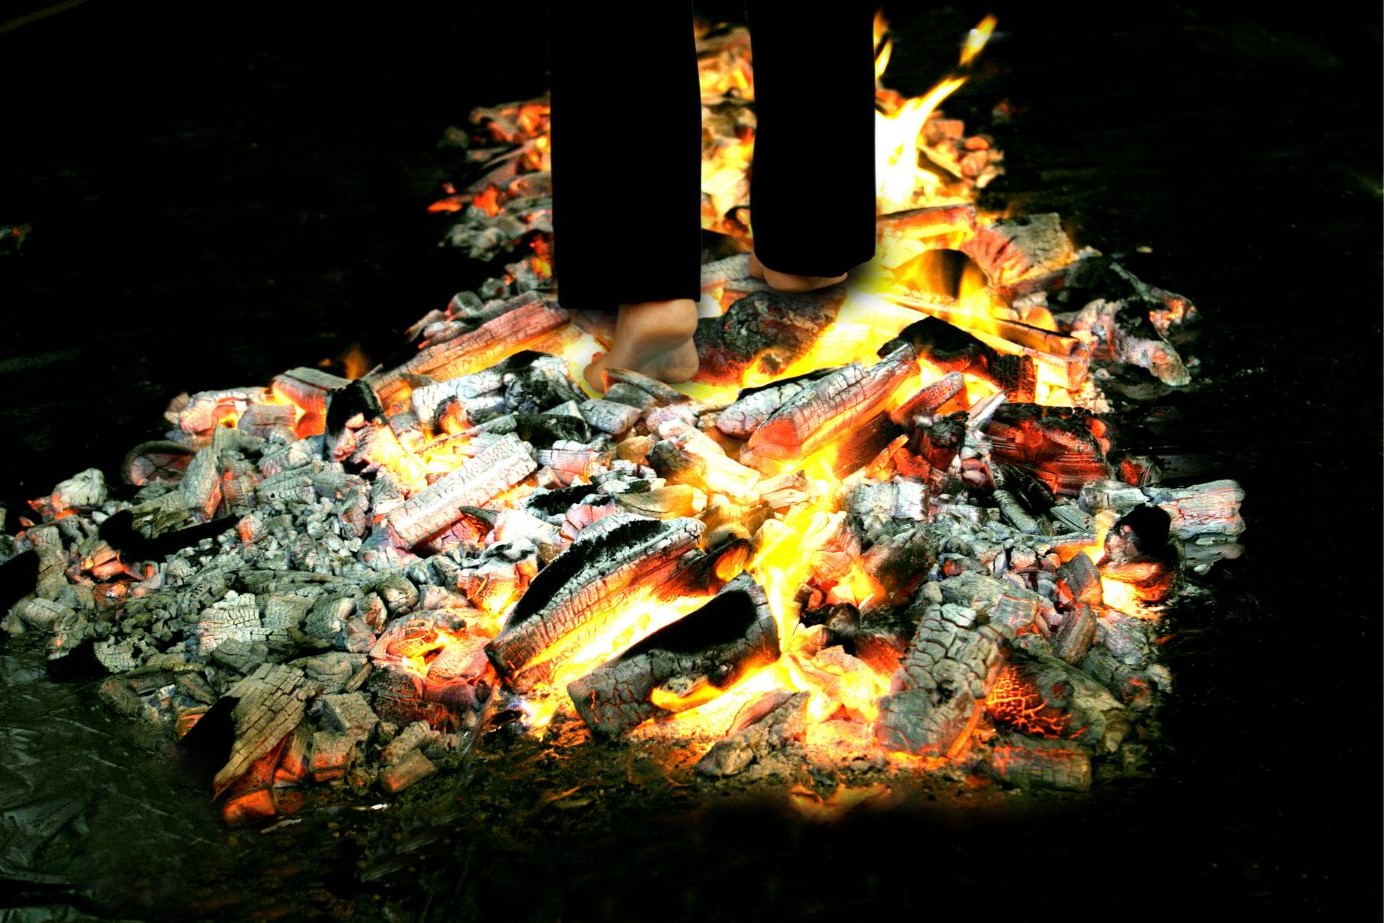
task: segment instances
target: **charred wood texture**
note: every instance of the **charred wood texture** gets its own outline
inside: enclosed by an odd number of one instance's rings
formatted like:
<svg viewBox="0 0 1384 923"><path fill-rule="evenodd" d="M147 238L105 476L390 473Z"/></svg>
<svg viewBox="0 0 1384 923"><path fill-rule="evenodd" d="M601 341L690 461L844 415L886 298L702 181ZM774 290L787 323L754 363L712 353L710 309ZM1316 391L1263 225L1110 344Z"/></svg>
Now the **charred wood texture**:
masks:
<svg viewBox="0 0 1384 923"><path fill-rule="evenodd" d="M895 391L908 377L918 373L917 357L911 347L902 346L871 367L852 363L795 394L756 429L747 442L743 459L751 465L801 459L848 431L868 424L876 414L882 414Z"/></svg>
<svg viewBox="0 0 1384 923"><path fill-rule="evenodd" d="M387 521L402 543L410 546L445 528L462 516L461 506L481 506L503 491L517 484L536 469L537 465L523 442L516 436L508 433L461 466L418 493L389 514Z"/></svg>
<svg viewBox="0 0 1384 923"><path fill-rule="evenodd" d="M568 692L580 716L595 733L616 737L641 723L714 698L755 667L772 662L779 654L777 627L761 587L744 573L727 584L707 605L651 636L622 657L568 686ZM730 642L706 643L707 632L722 634L727 623L738 633Z"/></svg>
<svg viewBox="0 0 1384 923"><path fill-rule="evenodd" d="M1088 411L1077 408L1045 407L1033 404L1007 403L996 409L984 431L991 444L991 455L995 462L1014 466L1033 474L1058 496L1077 496L1091 482L1110 478L1111 469L1105 457L1104 423Z"/></svg>
<svg viewBox="0 0 1384 923"><path fill-rule="evenodd" d="M425 348L412 358L395 368L370 375L366 380L379 396L381 402L387 407L406 394L413 376L442 380L480 371L519 351L533 346L568 321L568 313L560 307L536 298L526 304L488 321L474 330Z"/></svg>
<svg viewBox="0 0 1384 923"><path fill-rule="evenodd" d="M1053 657L1015 651L1010 656L986 699L986 712L993 722L1031 737L1072 741L1095 753L1113 753L1133 729L1129 713L1106 688L1079 669Z"/></svg>
<svg viewBox="0 0 1384 923"><path fill-rule="evenodd" d="M746 707L737 718L731 733L713 745L696 765L697 773L712 777L724 777L738 774L755 762L765 760L774 753L802 742L806 733L806 711L810 694L803 692L790 695L781 692L769 694Z"/></svg>
<svg viewBox="0 0 1384 923"><path fill-rule="evenodd" d="M1060 791L1084 792L1090 790L1092 779L1091 757L1084 750L1064 747L1032 747L998 746L989 752L983 766L994 778L1006 784L1023 789L1048 789Z"/></svg>
<svg viewBox="0 0 1384 923"><path fill-rule="evenodd" d="M549 676L553 668L583 642L598 636L638 587L658 587L673 577L682 556L695 547L705 527L693 519L653 520L615 512L589 526L533 580L499 635L486 646L486 652L499 673L518 691L526 691Z"/></svg>
<svg viewBox="0 0 1384 923"><path fill-rule="evenodd" d="M889 750L931 755L952 755L964 743L1002 663L1004 634L992 626L979 624L976 611L949 603L928 606L923 613L909 652L891 684L896 691L882 698L875 739Z"/></svg>
<svg viewBox="0 0 1384 923"><path fill-rule="evenodd" d="M834 320L842 296L840 292L801 297L760 291L748 294L734 302L720 318L707 318L699 322L695 337L702 363L699 380L738 382L744 370L754 364L771 376L783 371L808 350L821 332Z"/></svg>
<svg viewBox="0 0 1384 923"><path fill-rule="evenodd" d="M280 744L302 722L308 703L321 692L320 685L310 680L298 669L284 664L263 664L228 690L226 696L235 703L231 712L235 735L235 741L230 757L213 778L213 789L218 795L247 772L253 764Z"/></svg>

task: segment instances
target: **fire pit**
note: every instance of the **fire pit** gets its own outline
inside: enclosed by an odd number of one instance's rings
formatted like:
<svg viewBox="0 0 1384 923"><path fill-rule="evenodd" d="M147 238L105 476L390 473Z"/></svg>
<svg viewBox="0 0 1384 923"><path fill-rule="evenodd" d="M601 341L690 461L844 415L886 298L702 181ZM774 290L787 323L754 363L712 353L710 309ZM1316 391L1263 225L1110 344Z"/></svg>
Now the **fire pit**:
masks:
<svg viewBox="0 0 1384 923"><path fill-rule="evenodd" d="M432 206L455 217L445 240L479 260L510 260L503 273L411 327L412 356L352 380L309 367L289 369L266 385L181 395L168 407L169 438L133 447L121 473L134 496L113 500L97 468L58 484L8 546L8 568L35 567L35 591L10 610L6 629L44 633L55 665L99 664L104 701L129 718L161 727L217 764L212 793L230 825L265 823L320 797L396 795L433 774L471 770L476 749L496 733L532 735L566 748L598 737L650 748L670 770L711 778L794 780L827 771L867 798L898 773L1033 790L1078 791L1138 772L1174 679L1158 655L1161 619L1186 577L1239 553L1241 488L1228 479L1168 489L1151 459L1121 451L1104 388L1187 385L1194 372L1175 344L1196 308L1066 235L1058 214L990 215L973 202L1004 164L990 140L940 112L995 24L973 28L955 74L923 96L906 99L880 84L878 257L847 286L808 297L780 296L748 277L745 171L753 141L753 75L743 28L701 26L706 254L697 379L679 388L616 369L603 396L587 394L575 373L600 343L562 309L549 264L546 104L540 99L481 109L448 138L483 175ZM881 82L892 44L878 21ZM831 809L809 794L803 810Z"/></svg>

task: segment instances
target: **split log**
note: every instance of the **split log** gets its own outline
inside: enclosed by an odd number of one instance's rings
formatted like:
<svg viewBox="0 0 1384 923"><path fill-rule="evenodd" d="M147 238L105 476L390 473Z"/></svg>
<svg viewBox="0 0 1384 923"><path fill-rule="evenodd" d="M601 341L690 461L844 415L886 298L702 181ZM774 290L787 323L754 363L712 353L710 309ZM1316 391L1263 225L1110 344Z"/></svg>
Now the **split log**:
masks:
<svg viewBox="0 0 1384 923"><path fill-rule="evenodd" d="M625 598L641 587L659 588L674 575L681 558L697 544L705 528L694 519L652 520L616 512L586 527L563 553L541 570L511 614L507 625L485 650L500 675L520 693L547 679L558 664L572 656L580 645L599 635L624 606Z"/></svg>
<svg viewBox="0 0 1384 923"><path fill-rule="evenodd" d="M1246 495L1239 484L1232 480L1219 480L1182 488L1148 488L1148 499L1171 516L1170 531L1179 538L1186 540L1212 534L1238 535L1244 531L1245 525L1240 513L1240 505Z"/></svg>
<svg viewBox="0 0 1384 923"><path fill-rule="evenodd" d="M411 497L387 516L385 520L403 545L410 546L447 527L461 516L462 506L481 506L503 491L517 484L538 468L523 442L516 436L510 434L502 437L455 470Z"/></svg>
<svg viewBox="0 0 1384 923"><path fill-rule="evenodd" d="M1062 227L1061 216L1055 213L1042 213L1000 220L979 228L971 238L958 248L977 262L995 286L1006 286L1028 277L1053 272L1074 262L1079 254Z"/></svg>
<svg viewBox="0 0 1384 923"><path fill-rule="evenodd" d="M530 303L494 318L472 331L423 350L416 356L396 368L367 376L366 380L387 408L408 391L410 376L426 376L433 379L448 379L482 370L519 351L530 348L569 321L566 309L536 298Z"/></svg>
<svg viewBox="0 0 1384 923"><path fill-rule="evenodd" d="M733 438L747 439L786 402L808 386L808 382L801 378L741 394L734 402L717 414L715 422L716 429Z"/></svg>
<svg viewBox="0 0 1384 923"><path fill-rule="evenodd" d="M859 363L852 363L814 383L789 399L751 435L742 454L742 460L755 468L804 458L849 430L864 426L875 414L884 412L896 389L910 376L918 373L917 357L912 347L904 345L868 368Z"/></svg>
<svg viewBox="0 0 1384 923"><path fill-rule="evenodd" d="M776 623L762 588L745 573L730 581L712 601L682 620L654 634L619 658L568 685L567 690L580 716L594 732L607 737L617 737L641 723L681 711L715 698L756 667L773 662L780 654ZM728 635L734 639L716 644L706 639Z"/></svg>
<svg viewBox="0 0 1384 923"><path fill-rule="evenodd" d="M1078 603L1063 615L1063 619L1052 638L1052 649L1055 656L1061 660L1071 664L1079 663L1086 655L1094 641L1098 623L1098 617L1096 609L1086 603Z"/></svg>
<svg viewBox="0 0 1384 923"><path fill-rule="evenodd" d="M821 293L805 296L787 295L770 291L756 291L736 300L720 318L704 318L699 322L695 337L701 359L698 381L729 384L739 383L745 370L753 365L768 378L776 377L806 353L822 332L834 319L844 296L842 291L825 290Z"/></svg>

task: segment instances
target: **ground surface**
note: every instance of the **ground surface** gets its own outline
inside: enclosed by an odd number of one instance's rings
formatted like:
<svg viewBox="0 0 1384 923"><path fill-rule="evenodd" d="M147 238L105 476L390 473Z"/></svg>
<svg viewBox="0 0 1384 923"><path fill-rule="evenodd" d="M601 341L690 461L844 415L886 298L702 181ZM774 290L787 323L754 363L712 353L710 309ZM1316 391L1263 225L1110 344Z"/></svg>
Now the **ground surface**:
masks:
<svg viewBox="0 0 1384 923"><path fill-rule="evenodd" d="M999 13L1001 34L948 111L994 133L1009 169L989 195L1019 212L1059 211L1078 243L1125 255L1141 278L1191 297L1203 311L1195 385L1129 412L1118 438L1162 456L1188 480L1234 477L1246 488L1246 557L1220 566L1176 619L1165 655L1177 679L1154 776L1075 800L910 791L830 825L809 821L742 788L704 786L620 748L583 747L556 757L532 743L489 739L471 775L416 789L389 809L316 811L271 832L226 832L159 743L140 740L102 711L89 687L48 683L33 656L11 648L0 665L4 902L22 919L315 917L402 919L879 919L884 912L948 910L1021 919L1204 916L1339 920L1379 919L1380 601L1380 25L1378 8L1284 11L1175 4L1136 12L1068 3L1017 9L968 5L887 10L901 35L891 86L917 93L950 66L956 37L988 11ZM398 345L398 330L485 276L434 245L441 227L422 212L440 172L434 142L473 106L535 95L546 85L537 13L469 4L415 3L372 19L339 6L286 18L267 3L120 6L96 0L0 33L7 82L0 224L33 224L21 250L0 254L0 293L8 331L0 345L0 496L13 505L90 464L113 473L127 448L162 431L161 410L177 391L259 384L288 367L334 360L355 343L378 359Z"/></svg>

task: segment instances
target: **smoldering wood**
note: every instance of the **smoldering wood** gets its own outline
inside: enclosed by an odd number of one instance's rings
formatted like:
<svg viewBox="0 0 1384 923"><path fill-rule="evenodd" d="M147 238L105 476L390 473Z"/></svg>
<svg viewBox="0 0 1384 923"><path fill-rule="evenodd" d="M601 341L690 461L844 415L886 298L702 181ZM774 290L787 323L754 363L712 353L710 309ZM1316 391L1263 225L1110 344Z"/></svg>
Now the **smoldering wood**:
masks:
<svg viewBox="0 0 1384 923"><path fill-rule="evenodd" d="M569 685L567 691L579 715L596 734L614 738L644 722L673 713L654 699L656 690L663 690L670 699L696 695L694 702L706 701L733 685L751 669L773 662L780 655L776 623L762 588L745 573L731 581L703 607L648 638L622 656ZM709 643L708 638L730 634L733 640Z"/></svg>
<svg viewBox="0 0 1384 923"><path fill-rule="evenodd" d="M615 496L616 505L632 513L653 518L664 519L694 516L705 508L706 498L704 494L689 484L676 484L642 491L625 491Z"/></svg>
<svg viewBox="0 0 1384 923"><path fill-rule="evenodd" d="M715 778L721 778L738 774L754 763L802 742L806 733L806 711L809 699L809 693L801 692L787 696L771 693L759 702L748 705L737 718L732 733L715 743L695 766L699 774ZM766 704L768 713L761 711Z"/></svg>
<svg viewBox="0 0 1384 923"><path fill-rule="evenodd" d="M542 300L536 300L486 322L475 330L421 351L418 355L393 369L369 375L366 380L386 406L395 402L408 386L406 379L408 375L424 375L437 380L447 379L484 370L509 355L532 346L566 323L570 319L566 310Z"/></svg>
<svg viewBox="0 0 1384 923"><path fill-rule="evenodd" d="M1073 608L1078 605L1101 606L1103 602L1100 572L1092 560L1084 551L1074 556L1060 567L1057 573L1057 581L1060 594L1058 602L1060 606Z"/></svg>
<svg viewBox="0 0 1384 923"><path fill-rule="evenodd" d="M903 346L868 368L858 363L852 363L803 389L780 406L748 439L741 458L751 465L802 459L850 429L864 425L877 413L882 413L886 403L900 384L918 371L916 354L910 346Z"/></svg>
<svg viewBox="0 0 1384 923"><path fill-rule="evenodd" d="M1170 531L1180 539L1187 540L1207 535L1240 535L1246 527L1240 513L1240 506L1245 496L1244 490L1233 480L1223 479L1182 488L1151 487L1146 490L1148 499L1170 515Z"/></svg>
<svg viewBox="0 0 1384 923"><path fill-rule="evenodd" d="M1092 783L1091 757L1083 750L1067 747L997 746L987 752L980 766L1000 782L1024 789L1045 789L1076 792L1088 792Z"/></svg>
<svg viewBox="0 0 1384 923"><path fill-rule="evenodd" d="M603 621L620 608L624 597L634 585L655 586L671 574L679 558L697 543L705 527L693 519L652 520L618 512L601 519L584 529L563 553L539 573L512 612L504 629L485 649L498 672L519 691L527 691L543 671L522 672L537 663L551 663L600 631Z"/></svg>
<svg viewBox="0 0 1384 923"><path fill-rule="evenodd" d="M806 381L795 380L751 392L739 398L716 415L715 427L726 435L745 440L787 401L806 387Z"/></svg>
<svg viewBox="0 0 1384 923"><path fill-rule="evenodd" d="M642 415L639 408L607 399L589 399L578 405L578 410L582 418L595 429L615 437L622 436L632 428Z"/></svg>
<svg viewBox="0 0 1384 923"><path fill-rule="evenodd" d="M1062 227L1061 216L1055 213L1041 213L1000 220L977 228L976 233L959 247L983 268L991 282L997 286L1011 285L1024 278L1054 271L1068 265L1077 259L1077 251Z"/></svg>
<svg viewBox="0 0 1384 923"><path fill-rule="evenodd" d="M386 517L389 526L404 545L411 545L447 527L461 515L460 506L480 506L493 499L495 495L517 484L538 468L537 464L522 441L516 436L506 435L481 451L473 458L410 498Z"/></svg>
<svg viewBox="0 0 1384 923"><path fill-rule="evenodd" d="M687 402L691 399L685 394L659 380L632 370L620 368L609 368L604 371L604 376L608 385L618 382L632 386L644 391L654 398L656 403L662 404Z"/></svg>
<svg viewBox="0 0 1384 923"><path fill-rule="evenodd" d="M225 697L234 703L230 711L236 737L230 757L213 778L213 790L219 796L249 768L251 764L279 744L303 719L307 706L321 691L318 684L310 680L299 670L283 664L264 664L228 689Z"/></svg>
<svg viewBox="0 0 1384 923"><path fill-rule="evenodd" d="M1010 655L987 701L987 711L992 720L1028 736L1069 741L1097 755L1114 753L1133 731L1133 722L1129 712L1107 688L1078 668L1057 658L1023 651L1014 651Z"/></svg>
<svg viewBox="0 0 1384 923"><path fill-rule="evenodd" d="M305 411L325 417L328 394L348 385L350 380L313 367L297 367L275 376L271 381L270 391Z"/></svg>
<svg viewBox="0 0 1384 923"><path fill-rule="evenodd" d="M994 626L978 624L975 611L949 603L928 606L923 612L907 656L892 681L894 692L881 698L875 739L887 749L918 754L950 755L964 740L1002 664L1004 636Z"/></svg>
<svg viewBox="0 0 1384 923"><path fill-rule="evenodd" d="M1091 429L1099 424L1093 414L1080 408L1045 407L1033 404L1007 403L997 408L984 432L989 441L991 456L997 462L1015 466L1037 476L1056 496L1077 497L1088 483L1110 478L1111 470L1100 441Z"/></svg>
<svg viewBox="0 0 1384 923"><path fill-rule="evenodd" d="M1069 322L1069 328L1074 332L1086 334L1093 345L1091 357L1094 361L1114 362L1143 368L1160 381L1172 387L1181 387L1190 383L1191 376L1177 351L1154 327L1145 312L1141 317L1138 310L1127 312L1124 318L1118 317L1126 306L1123 302L1096 299L1084 306Z"/></svg>
<svg viewBox="0 0 1384 923"><path fill-rule="evenodd" d="M1062 621L1052 636L1052 652L1059 659L1070 664L1079 663L1089 651L1094 642L1099 618L1096 610L1091 604L1079 603L1064 613Z"/></svg>
<svg viewBox="0 0 1384 923"><path fill-rule="evenodd" d="M929 416L964 390L965 380L960 372L950 371L933 383L919 390L894 409L889 412L889 419L902 426L911 425L919 416Z"/></svg>
<svg viewBox="0 0 1384 923"><path fill-rule="evenodd" d="M748 294L732 303L721 317L700 319L694 339L702 359L700 378L710 381L739 382L745 369L754 364L770 377L781 373L806 352L824 329L834 320L844 294L840 291L826 290L810 296L798 296L759 291Z"/></svg>

